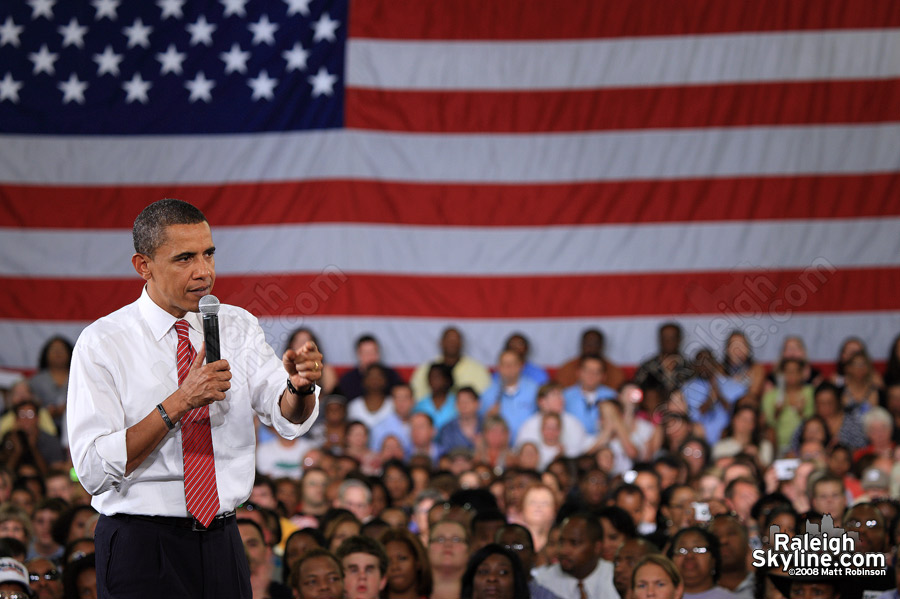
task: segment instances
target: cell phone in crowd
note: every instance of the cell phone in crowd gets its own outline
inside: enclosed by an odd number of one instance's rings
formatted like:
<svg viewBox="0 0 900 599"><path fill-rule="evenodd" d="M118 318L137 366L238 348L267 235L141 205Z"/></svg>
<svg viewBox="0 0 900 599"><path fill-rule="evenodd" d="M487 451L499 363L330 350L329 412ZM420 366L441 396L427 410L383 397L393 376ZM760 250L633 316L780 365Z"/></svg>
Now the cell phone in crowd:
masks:
<svg viewBox="0 0 900 599"><path fill-rule="evenodd" d="M773 465L778 481L792 480L795 476L796 471L799 465L801 460L797 458L787 458L783 459L778 459L774 460Z"/></svg>
<svg viewBox="0 0 900 599"><path fill-rule="evenodd" d="M692 506L694 511L694 519L698 522L708 522L711 518L711 514L709 504L704 502L692 502Z"/></svg>

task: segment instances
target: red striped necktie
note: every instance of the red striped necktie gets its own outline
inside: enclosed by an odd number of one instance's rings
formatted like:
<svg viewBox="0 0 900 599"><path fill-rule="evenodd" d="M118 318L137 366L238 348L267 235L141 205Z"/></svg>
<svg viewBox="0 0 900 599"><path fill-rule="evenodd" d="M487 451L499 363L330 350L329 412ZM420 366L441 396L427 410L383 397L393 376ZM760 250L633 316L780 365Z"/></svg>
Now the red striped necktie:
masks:
<svg viewBox="0 0 900 599"><path fill-rule="evenodd" d="M207 528L220 508L218 496L213 449L209 418L209 406L191 409L181 420L182 444L184 460L184 479L186 503L189 513ZM176 321L175 326L178 337L177 351L178 381L180 386L187 376L196 353L188 338L189 324L184 319Z"/></svg>

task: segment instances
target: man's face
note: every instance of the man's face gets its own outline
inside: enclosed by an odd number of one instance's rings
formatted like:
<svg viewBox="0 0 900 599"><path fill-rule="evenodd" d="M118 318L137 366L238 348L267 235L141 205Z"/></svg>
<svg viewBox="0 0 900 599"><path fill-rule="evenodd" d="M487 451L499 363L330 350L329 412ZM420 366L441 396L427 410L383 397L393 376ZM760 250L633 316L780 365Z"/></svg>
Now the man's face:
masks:
<svg viewBox="0 0 900 599"><path fill-rule="evenodd" d="M325 493L328 482L327 477L324 472L312 471L304 476L302 484L302 502L314 505L321 505L325 500Z"/></svg>
<svg viewBox="0 0 900 599"><path fill-rule="evenodd" d="M645 498L650 504L655 506L659 504L660 496L660 488L659 479L653 473L645 471L640 471L635 478L634 484L639 487L643 491Z"/></svg>
<svg viewBox="0 0 900 599"><path fill-rule="evenodd" d="M742 533L741 524L733 518L727 517L715 518L709 530L719 539L723 569L730 571L742 568L746 563L748 547L747 541Z"/></svg>
<svg viewBox="0 0 900 599"><path fill-rule="evenodd" d="M52 534L52 527L58 518L58 514L52 510L48 509L42 509L35 512L32 518L32 522L35 538L44 543L53 543Z"/></svg>
<svg viewBox="0 0 900 599"><path fill-rule="evenodd" d="M268 564L270 557L270 550L257 527L252 524L239 522L239 530L248 560L249 568L251 573L255 573L261 568Z"/></svg>
<svg viewBox="0 0 900 599"><path fill-rule="evenodd" d="M457 393L457 410L460 417L467 418L473 418L477 416L480 404L478 398L469 392Z"/></svg>
<svg viewBox="0 0 900 599"><path fill-rule="evenodd" d="M504 351L500 358L498 365L498 371L502 382L508 385L516 383L520 376L523 366L522 361L520 356L514 352L510 351Z"/></svg>
<svg viewBox="0 0 900 599"><path fill-rule="evenodd" d="M214 248L209 224L205 222L189 225L171 225L166 228L165 241L156 251L153 257L137 255L132 260L138 273L148 282L147 288L149 295L157 305L177 318L181 318L188 312L199 312L199 299L211 293L215 279L215 269Z"/></svg>
<svg viewBox="0 0 900 599"><path fill-rule="evenodd" d="M263 508L274 509L277 507L277 501L270 487L267 485L261 484L263 485L257 485L252 488L251 494L249 501Z"/></svg>
<svg viewBox="0 0 900 599"><path fill-rule="evenodd" d="M300 567L297 591L299 599L342 599L344 588L343 580L337 563L329 556L317 556L305 560Z"/></svg>
<svg viewBox="0 0 900 599"><path fill-rule="evenodd" d="M620 492L615 501L615 505L623 509L630 514L633 520L636 524L640 524L643 520L643 514L645 502L644 497L636 492Z"/></svg>
<svg viewBox="0 0 900 599"><path fill-rule="evenodd" d="M491 520L489 521L481 521L475 524L472 530L471 551L473 552L494 541L495 534L506 524L503 520Z"/></svg>
<svg viewBox="0 0 900 599"><path fill-rule="evenodd" d="M408 417L414 405L414 400L411 389L406 386L398 386L393 389L392 394L395 411L398 417L404 420Z"/></svg>
<svg viewBox="0 0 900 599"><path fill-rule="evenodd" d="M345 573L344 586L346 599L375 599L379 596L379 592L384 588L386 581L379 568L379 561L376 556L366 553L352 553L342 558L342 565Z"/></svg>
<svg viewBox="0 0 900 599"><path fill-rule="evenodd" d="M7 537L14 538L22 542L27 544L26 532L24 526L17 520L10 519L0 523L0 537Z"/></svg>
<svg viewBox="0 0 900 599"><path fill-rule="evenodd" d="M63 586L61 573L52 562L43 558L38 558L30 561L25 565L30 575L30 585L34 595L34 599L62 599L63 595Z"/></svg>
<svg viewBox="0 0 900 599"><path fill-rule="evenodd" d="M365 490L359 487L351 486L346 489L342 498L340 498L338 507L346 509L352 512L361 522L365 522L370 518L372 511L371 501L367 497Z"/></svg>
<svg viewBox="0 0 900 599"><path fill-rule="evenodd" d="M410 421L410 432L412 444L418 447L424 447L428 445L432 442L434 435L434 430L432 425L427 416L420 414L413 414Z"/></svg>
<svg viewBox="0 0 900 599"><path fill-rule="evenodd" d="M732 506L742 521L748 522L751 518L750 514L754 503L759 499L760 495L759 489L754 485L747 483L740 483L735 485L733 496L731 500Z"/></svg>
<svg viewBox="0 0 900 599"><path fill-rule="evenodd" d="M441 340L441 350L443 355L451 357L455 357L460 355L462 344L461 337L458 331L454 329L451 329L445 332Z"/></svg>
<svg viewBox="0 0 900 599"><path fill-rule="evenodd" d="M558 550L559 563L563 571L579 579L584 578L595 568L602 549L602 541L591 541L584 521L578 518L572 518L565 521L561 529Z"/></svg>
<svg viewBox="0 0 900 599"><path fill-rule="evenodd" d="M57 476L53 476L46 481L46 498L60 498L70 503L72 502L72 485L71 480L66 476L61 475Z"/></svg>
<svg viewBox="0 0 900 599"><path fill-rule="evenodd" d="M846 496L839 483L835 481L825 481L817 484L816 483L811 502L813 509L823 514L830 514L836 523L840 521L846 507Z"/></svg>
<svg viewBox="0 0 900 599"><path fill-rule="evenodd" d="M615 556L613 561L614 567L614 585L620 596L624 598L631 585L631 579L634 566L640 558L647 554L647 549L636 539L629 539L620 547Z"/></svg>
<svg viewBox="0 0 900 599"><path fill-rule="evenodd" d="M592 390L597 388L603 383L605 371L602 361L592 358L584 360L579 369L579 381L583 389Z"/></svg>
<svg viewBox="0 0 900 599"><path fill-rule="evenodd" d="M554 413L559 414L563 413L565 400L562 390L555 388L551 390L543 397L538 400L538 407L542 413Z"/></svg>
<svg viewBox="0 0 900 599"><path fill-rule="evenodd" d="M356 350L359 367L363 369L380 361L380 352L378 344L373 341L363 341Z"/></svg>
<svg viewBox="0 0 900 599"><path fill-rule="evenodd" d="M887 528L884 517L876 508L866 505L860 505L849 511L843 525L846 531L857 531L860 539L856 546L856 552L884 552L888 550L888 541Z"/></svg>
<svg viewBox="0 0 900 599"><path fill-rule="evenodd" d="M677 329L673 327L665 327L660 331L659 340L660 353L667 355L674 354L678 352L680 344L680 335Z"/></svg>

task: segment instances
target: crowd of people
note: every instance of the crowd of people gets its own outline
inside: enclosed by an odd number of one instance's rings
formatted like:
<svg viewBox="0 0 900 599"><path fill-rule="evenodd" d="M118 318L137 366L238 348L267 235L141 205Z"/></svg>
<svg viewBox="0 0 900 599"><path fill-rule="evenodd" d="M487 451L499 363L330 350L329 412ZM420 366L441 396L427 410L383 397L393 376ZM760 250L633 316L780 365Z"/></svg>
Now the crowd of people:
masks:
<svg viewBox="0 0 900 599"><path fill-rule="evenodd" d="M439 339L439 355L420 364L408 379L382 361L378 339L366 334L355 341L357 364L340 373L323 359L319 417L307 433L290 441L257 422L256 477L250 498L236 510L255 598L446 599L471 598L772 599L873 599L877 594L898 599L895 563L900 529L900 335L886 353L885 368L876 368L864 340L852 337L837 348L835 365L819 369L809 362L802 338L785 337L780 357L770 369L756 361L746 335L735 330L720 348L706 348L689 357L682 353L682 332L675 322L659 328L658 352L632 371L617 366L605 353L603 332L585 330L576 356L549 371L530 361L529 339L513 333L490 366L467 356L459 329L448 327ZM67 383L73 345L56 336L43 347L36 373L5 390L6 412L0 421L0 598L85 599L97 596L92 532L98 518L71 465L66 428ZM802 536L809 523L857 532L857 551L884 554L888 571L846 583L843 577L786 577L782 568L752 567L751 551L772 548L774 531ZM296 330L286 349L320 344L311 330Z"/></svg>

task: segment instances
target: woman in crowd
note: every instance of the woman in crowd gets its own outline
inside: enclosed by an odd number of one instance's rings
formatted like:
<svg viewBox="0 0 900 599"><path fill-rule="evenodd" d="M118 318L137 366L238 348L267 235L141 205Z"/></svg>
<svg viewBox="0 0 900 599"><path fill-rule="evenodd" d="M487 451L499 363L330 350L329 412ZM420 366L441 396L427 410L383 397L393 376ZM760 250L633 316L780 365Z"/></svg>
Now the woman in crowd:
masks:
<svg viewBox="0 0 900 599"><path fill-rule="evenodd" d="M747 395L758 401L762 395L766 375L764 367L754 361L751 347L744 333L736 330L731 333L725 346L723 365L727 377L740 384L746 386L746 392L741 395Z"/></svg>
<svg viewBox="0 0 900 599"><path fill-rule="evenodd" d="M844 383L842 391L841 403L845 411L861 415L866 413L870 408L880 405L880 390L883 384L875 369L869 356L865 350L860 350L850 354L843 364L843 371Z"/></svg>
<svg viewBox="0 0 900 599"><path fill-rule="evenodd" d="M804 364L796 359L789 358L782 361L778 369L782 374L784 382L784 388L775 388L766 393L762 401L762 409L768 425L774 429L777 451L780 455L790 449L790 444L794 433L801 424L803 420L812 416L814 412L813 389L804 383L803 374Z"/></svg>
<svg viewBox="0 0 900 599"><path fill-rule="evenodd" d="M382 535L380 541L384 547L388 557L387 584L383 595L384 599L420 599L429 597L432 592L433 583L431 566L427 552L417 536L406 530L400 529L392 529Z"/></svg>
<svg viewBox="0 0 900 599"><path fill-rule="evenodd" d="M328 549L333 552L337 549L344 540L352 536L360 534L362 524L352 513L346 512L338 515L332 519L325 525L324 532Z"/></svg>
<svg viewBox="0 0 900 599"><path fill-rule="evenodd" d="M697 494L692 486L685 484L675 484L663 490L660 497L660 512L664 519L665 525L664 533L667 538L671 538L680 530L696 523L693 504L698 501ZM713 494L704 494L703 497L711 497ZM717 481L721 484L721 480Z"/></svg>
<svg viewBox="0 0 900 599"><path fill-rule="evenodd" d="M718 441L712 449L712 458L730 457L740 453L748 454L756 457L760 465L764 467L771 463L774 456L774 449L771 442L763 437L762 426L755 410L751 405L736 405L733 415L729 424L723 432L723 438Z"/></svg>
<svg viewBox="0 0 900 599"><path fill-rule="evenodd" d="M547 541L548 535L555 518L558 508L557 499L552 489L543 484L534 484L527 489L522 498L521 520L523 524L529 531L533 537L535 553L542 551Z"/></svg>
<svg viewBox="0 0 900 599"><path fill-rule="evenodd" d="M351 456L359 462L361 471L367 475L372 475L380 473L381 467L378 454L373 451L369 448L369 429L363 422L357 421L351 421L346 426L343 444L343 455Z"/></svg>
<svg viewBox="0 0 900 599"><path fill-rule="evenodd" d="M324 548L326 545L326 540L321 531L315 528L304 528L295 531L290 535L285 543L282 560L283 568L283 584L290 586L290 575L294 565L303 554L316 547Z"/></svg>
<svg viewBox="0 0 900 599"><path fill-rule="evenodd" d="M470 540L467 528L459 522L452 520L441 520L431 527L429 539L428 554L431 565L434 585L431 599L459 599L461 592L461 578L466 569Z"/></svg>
<svg viewBox="0 0 900 599"><path fill-rule="evenodd" d="M721 568L720 544L718 538L705 529L694 526L679 531L672 540L667 554L677 568L683 579L684 587L684 599L736 599L737 595L726 589L716 585Z"/></svg>
<svg viewBox="0 0 900 599"><path fill-rule="evenodd" d="M492 543L476 551L470 558L462 579L460 599L530 599L531 595L529 590L527 576L521 561L516 553L498 544Z"/></svg>
<svg viewBox="0 0 900 599"><path fill-rule="evenodd" d="M868 356L868 350L864 341L858 337L852 336L846 339L842 342L835 366L835 370L831 377L830 381L835 385L839 387L844 387L846 383L846 367L852 355L860 351L865 352ZM883 387L883 380L876 371L873 375L873 381L878 388Z"/></svg>
<svg viewBox="0 0 900 599"><path fill-rule="evenodd" d="M613 562L617 552L626 541L637 537L637 528L631 516L624 509L614 506L607 506L597 512L598 519L603 529L603 543L601 553L602 559Z"/></svg>
<svg viewBox="0 0 900 599"><path fill-rule="evenodd" d="M840 406L840 389L830 383L826 382L815 388L814 395L815 413L824 420L829 434L831 446L840 443L854 449L854 450L866 445L867 441L861 422L855 414L845 412Z"/></svg>
<svg viewBox="0 0 900 599"><path fill-rule="evenodd" d="M661 555L651 554L643 557L636 563L632 572L631 585L632 599L682 599L685 589L681 573L671 560Z"/></svg>
<svg viewBox="0 0 900 599"><path fill-rule="evenodd" d="M797 359L806 364L803 374L805 383L815 387L822 382L823 378L821 372L810 364L807 349L805 343L801 337L797 336L787 336L783 342L781 352L776 363L781 363L782 360L789 358ZM772 387L776 387L783 386L782 374L776 370L769 374L767 378L768 384Z"/></svg>
<svg viewBox="0 0 900 599"><path fill-rule="evenodd" d="M57 426L61 428L63 415L65 411L69 372L73 349L72 343L64 337L54 336L46 342L40 353L38 372L29 379L29 386L40 401L42 406L47 409Z"/></svg>

